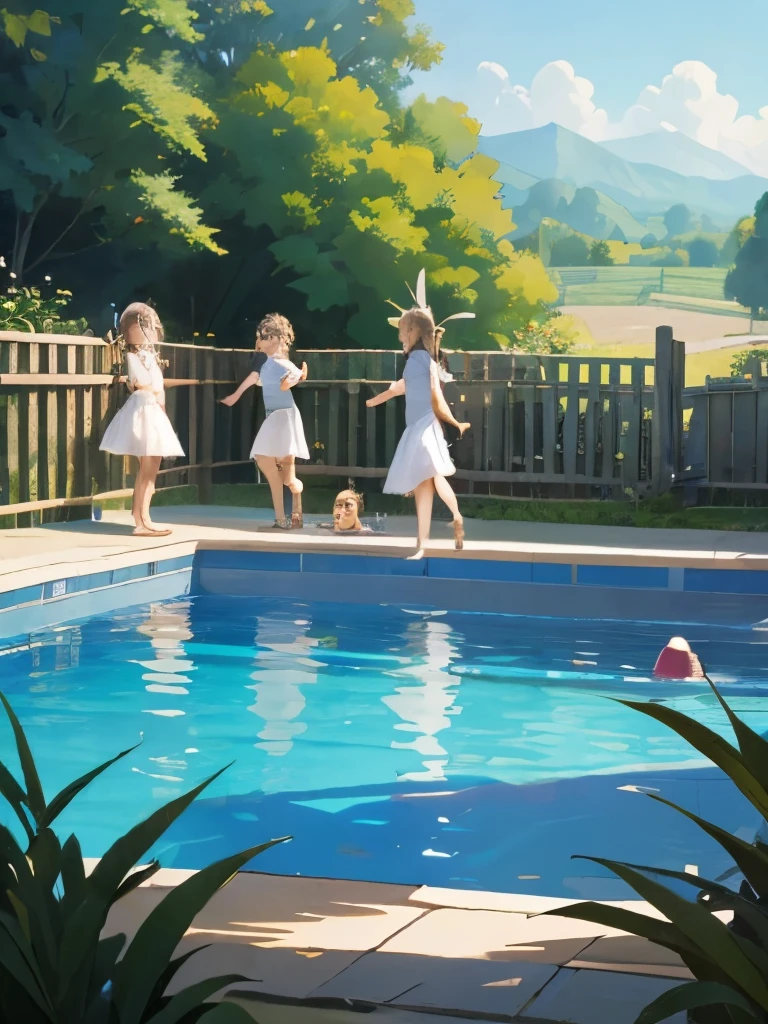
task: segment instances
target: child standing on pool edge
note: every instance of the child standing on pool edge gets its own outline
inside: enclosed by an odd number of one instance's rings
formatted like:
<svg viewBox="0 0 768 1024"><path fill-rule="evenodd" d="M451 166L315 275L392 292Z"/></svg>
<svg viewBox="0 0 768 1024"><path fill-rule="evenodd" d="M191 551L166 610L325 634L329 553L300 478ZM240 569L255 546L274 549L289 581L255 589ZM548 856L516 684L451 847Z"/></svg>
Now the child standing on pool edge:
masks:
<svg viewBox="0 0 768 1024"><path fill-rule="evenodd" d="M161 321L153 308L143 303L133 303L124 310L119 321L119 332L125 349L126 383L131 395L107 427L99 449L111 454L136 457L139 461L139 471L135 479L132 512L135 523L134 536L168 536L172 530L155 526L150 517L150 506L161 461L165 458L183 457L184 452L165 411L165 389L156 346L162 340L163 330Z"/></svg>
<svg viewBox="0 0 768 1024"><path fill-rule="evenodd" d="M266 416L256 436L250 455L269 484L275 513L275 528L285 530L303 527L302 498L303 484L297 479L295 471L295 458L310 460L300 413L289 390L307 379L306 363L299 369L287 357L294 340L293 328L286 318L278 314L269 314L259 324L256 334L256 352L252 364L252 371L233 394L222 400L226 406L233 406L250 386L259 385L263 390ZM283 486L288 487L292 494L292 512L290 522L285 516Z"/></svg>
<svg viewBox="0 0 768 1024"><path fill-rule="evenodd" d="M452 512L455 546L458 551L464 548L464 528L456 497L447 479L455 470L439 420L454 426L462 436L471 424L455 421L443 396L437 358L437 348L443 327L436 327L431 312L423 303L405 312L398 320L399 336L407 360L402 379L390 386L389 390L367 401L367 407L373 407L401 394L406 397L406 428L400 440L384 486L384 493L406 494L413 493L415 497L418 526L417 552L410 558L421 559L430 536L433 499L435 491Z"/></svg>

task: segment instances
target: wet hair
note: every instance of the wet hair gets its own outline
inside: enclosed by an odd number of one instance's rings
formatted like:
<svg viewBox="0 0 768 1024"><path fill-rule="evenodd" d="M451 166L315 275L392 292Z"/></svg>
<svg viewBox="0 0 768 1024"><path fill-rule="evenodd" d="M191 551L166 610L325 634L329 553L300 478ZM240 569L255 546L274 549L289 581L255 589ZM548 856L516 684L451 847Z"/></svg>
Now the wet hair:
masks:
<svg viewBox="0 0 768 1024"><path fill-rule="evenodd" d="M264 317L258 325L256 331L256 347L260 341L273 337L279 338L285 355L295 341L293 327L286 317L276 313L272 313Z"/></svg>
<svg viewBox="0 0 768 1024"><path fill-rule="evenodd" d="M162 341L164 334L162 323L156 311L146 303L136 302L130 304L122 313L119 322L119 333L125 339L126 333L131 326L138 325L144 336L146 346L154 351L155 343L149 332L154 330L158 341Z"/></svg>
<svg viewBox="0 0 768 1024"><path fill-rule="evenodd" d="M434 360L436 353L436 343L439 336L431 312L419 307L413 307L402 315L399 326L408 328L413 327L418 330L420 343Z"/></svg>

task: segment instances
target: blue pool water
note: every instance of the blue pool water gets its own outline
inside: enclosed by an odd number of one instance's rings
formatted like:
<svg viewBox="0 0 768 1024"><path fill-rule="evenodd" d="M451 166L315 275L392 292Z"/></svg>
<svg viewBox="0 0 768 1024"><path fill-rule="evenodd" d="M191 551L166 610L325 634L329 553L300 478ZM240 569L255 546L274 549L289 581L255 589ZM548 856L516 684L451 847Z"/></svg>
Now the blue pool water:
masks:
<svg viewBox="0 0 768 1024"><path fill-rule="evenodd" d="M648 799L641 790L656 791L749 838L755 832L755 815L716 770L667 729L610 699L665 700L730 736L724 717L704 684L652 682L650 671L671 627L437 612L420 609L206 596L133 608L3 644L0 678L36 752L47 794L143 737L143 745L94 784L61 819L61 832L77 831L86 856L99 856L125 827L233 760L234 764L170 831L157 851L167 866L195 867L268 838L292 834L293 841L268 851L251 866L264 871L554 895L620 899L629 892L607 872L570 856L592 854L681 869L690 864L711 877L729 867L717 847L680 816ZM761 732L768 730L768 632L702 627L687 635L744 719ZM0 741L5 761L12 737L3 721Z"/></svg>

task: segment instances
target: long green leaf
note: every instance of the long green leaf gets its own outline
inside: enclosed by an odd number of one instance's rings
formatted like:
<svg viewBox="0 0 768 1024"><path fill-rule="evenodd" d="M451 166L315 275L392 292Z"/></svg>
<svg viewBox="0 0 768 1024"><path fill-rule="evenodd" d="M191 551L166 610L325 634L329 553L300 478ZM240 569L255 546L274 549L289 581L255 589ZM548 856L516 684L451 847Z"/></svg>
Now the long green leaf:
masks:
<svg viewBox="0 0 768 1024"><path fill-rule="evenodd" d="M147 1013L158 1012L155 1004L165 1005L164 994L169 987L178 970L192 957L210 947L212 942L189 950L170 961L160 974L156 982L147 1004Z"/></svg>
<svg viewBox="0 0 768 1024"><path fill-rule="evenodd" d="M762 788L768 803L768 742L759 734L753 730L734 713L710 678L705 671L705 678L727 716L736 736L744 765L752 774Z"/></svg>
<svg viewBox="0 0 768 1024"><path fill-rule="evenodd" d="M188 792L160 808L114 843L99 862L88 879L88 886L92 893L109 903L121 884L131 870L187 807L230 766L223 768Z"/></svg>
<svg viewBox="0 0 768 1024"><path fill-rule="evenodd" d="M707 1006L722 1005L737 1007L758 1020L762 1020L763 1016L743 995L733 988L718 982L706 981L697 981L686 983L664 993L645 1008L638 1017L635 1024L656 1024L679 1013Z"/></svg>
<svg viewBox="0 0 768 1024"><path fill-rule="evenodd" d="M44 974L49 976L56 959L56 940L54 922L51 918L51 903L45 899L44 889L34 877L30 864L14 837L5 826L0 825L0 858L12 866L16 882L12 889L28 910L32 943Z"/></svg>
<svg viewBox="0 0 768 1024"><path fill-rule="evenodd" d="M61 876L63 891L61 902L61 909L64 917L68 918L76 906L83 902L87 895L86 878L80 844L75 836L71 835L63 845L61 859Z"/></svg>
<svg viewBox="0 0 768 1024"><path fill-rule="evenodd" d="M86 882L88 896L78 906L65 925L60 962L58 996L60 1001L70 1000L69 987L77 984L78 972L106 922L106 915L127 875L149 848L153 846L176 818L192 803L195 798L226 770L226 766L188 792L160 808L114 843L98 863Z"/></svg>
<svg viewBox="0 0 768 1024"><path fill-rule="evenodd" d="M26 803L29 807L36 822L39 823L45 811L45 800L41 784L34 760L22 726L6 698L4 694L0 691L0 701L3 705L13 730L19 759L26 785Z"/></svg>
<svg viewBox="0 0 768 1024"><path fill-rule="evenodd" d="M33 838L34 832L24 808L26 804L26 794L4 764L0 763L0 793L15 813L26 833L29 840Z"/></svg>
<svg viewBox="0 0 768 1024"><path fill-rule="evenodd" d="M248 982L252 980L237 974L206 979L190 986L173 996L162 1010L146 1020L146 1024L179 1024L190 1012L199 1007L218 992L239 982Z"/></svg>
<svg viewBox="0 0 768 1024"><path fill-rule="evenodd" d="M140 926L117 970L114 986L114 1000L121 1024L139 1024L158 977L197 915L220 888L227 884L241 867L263 851L284 840L278 840L263 844L217 862L198 872L174 888L148 916Z"/></svg>
<svg viewBox="0 0 768 1024"><path fill-rule="evenodd" d="M26 855L31 860L35 878L47 893L52 893L61 870L61 846L56 836L51 829L43 826L32 841Z"/></svg>
<svg viewBox="0 0 768 1024"><path fill-rule="evenodd" d="M113 904L120 900L133 891L158 872L161 866L159 861L154 860L144 867L133 872L126 877L117 889L111 902Z"/></svg>
<svg viewBox="0 0 768 1024"><path fill-rule="evenodd" d="M768 985L725 925L700 905L690 902L679 896L670 889L621 863L600 858L585 858L608 868L629 885L644 899L658 910L681 931L688 941L698 947L706 957L717 963L732 981L755 1002L763 1008L768 1010Z"/></svg>
<svg viewBox="0 0 768 1024"><path fill-rule="evenodd" d="M253 1019L247 1011L241 1007L231 1002L221 1002L205 1013L199 1019L198 1024L253 1024Z"/></svg>
<svg viewBox="0 0 768 1024"><path fill-rule="evenodd" d="M744 763L740 752L716 733L680 712L665 705L660 704L618 700L623 706L636 710L670 728L697 750L723 770L744 795L755 807L763 818L768 818L768 799L764 790Z"/></svg>
<svg viewBox="0 0 768 1024"><path fill-rule="evenodd" d="M662 946L678 954L695 974L693 964L698 972L711 965L713 971L718 970L694 944L689 941L675 925L648 915L602 903L584 902L531 916L553 916L586 921L641 937L657 945Z"/></svg>
<svg viewBox="0 0 768 1024"><path fill-rule="evenodd" d="M8 921L5 915L0 915L0 969L5 969L33 1002L41 1009L49 1020L54 1020L52 1007L41 978L32 965L35 961L34 953L31 946L20 931L13 927L13 923Z"/></svg>
<svg viewBox="0 0 768 1024"><path fill-rule="evenodd" d="M646 793L649 798L675 810L697 824L705 832L719 843L733 859L752 887L759 896L768 895L768 855L755 845L744 841L684 808L653 793Z"/></svg>
<svg viewBox="0 0 768 1024"><path fill-rule="evenodd" d="M123 751L116 756L64 787L51 801L48 805L38 824L42 827L50 825L55 819L83 789L110 767L133 752L141 744L139 743Z"/></svg>
<svg viewBox="0 0 768 1024"><path fill-rule="evenodd" d="M626 866L638 871L651 873L666 878L671 878L685 882L714 898L714 902L702 904L712 913L718 910L727 910L738 914L746 920L758 934L763 942L766 950L768 950L768 911L742 896L737 892L720 884L689 873L635 864L627 864Z"/></svg>

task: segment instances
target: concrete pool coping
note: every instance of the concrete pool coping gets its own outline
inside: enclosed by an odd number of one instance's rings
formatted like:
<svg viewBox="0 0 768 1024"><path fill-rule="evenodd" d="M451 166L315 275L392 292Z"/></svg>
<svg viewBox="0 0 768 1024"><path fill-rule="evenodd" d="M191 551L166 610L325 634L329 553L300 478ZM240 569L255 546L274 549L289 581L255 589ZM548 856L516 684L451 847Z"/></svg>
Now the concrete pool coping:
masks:
<svg viewBox="0 0 768 1024"><path fill-rule="evenodd" d="M131 518L126 512L106 513L102 522L78 521L73 523L0 531L0 594L60 578L81 576L140 563L149 555L165 559L195 554L199 550L236 550L330 554L347 553L402 558L412 552L416 520L406 517L387 520L387 534L340 537L313 527L322 517L306 517L310 528L292 533L272 532L263 511L209 506L158 509L158 516L174 528L172 536L161 538L133 538ZM467 540L464 552L454 551L447 524L436 521L427 554L429 558L533 563L732 570L768 570L768 534L581 526L466 520Z"/></svg>
<svg viewBox="0 0 768 1024"><path fill-rule="evenodd" d="M575 900L388 884L242 872L199 915L179 947L180 952L211 943L183 968L173 989L218 974L237 973L259 981L233 986L225 996L246 1008L260 1023L304 1020L297 1012L304 1009L307 1021L353 1022L361 1011L379 1013L382 1024L433 1024L443 1017L501 1021L534 1020L580 1024L632 1024L645 1004L692 977L677 956L650 942L607 927L562 918L529 916L579 902ZM104 935L123 933L131 940L146 916L173 887L195 872L165 868L113 908ZM658 912L642 900L609 903L664 920Z"/></svg>

